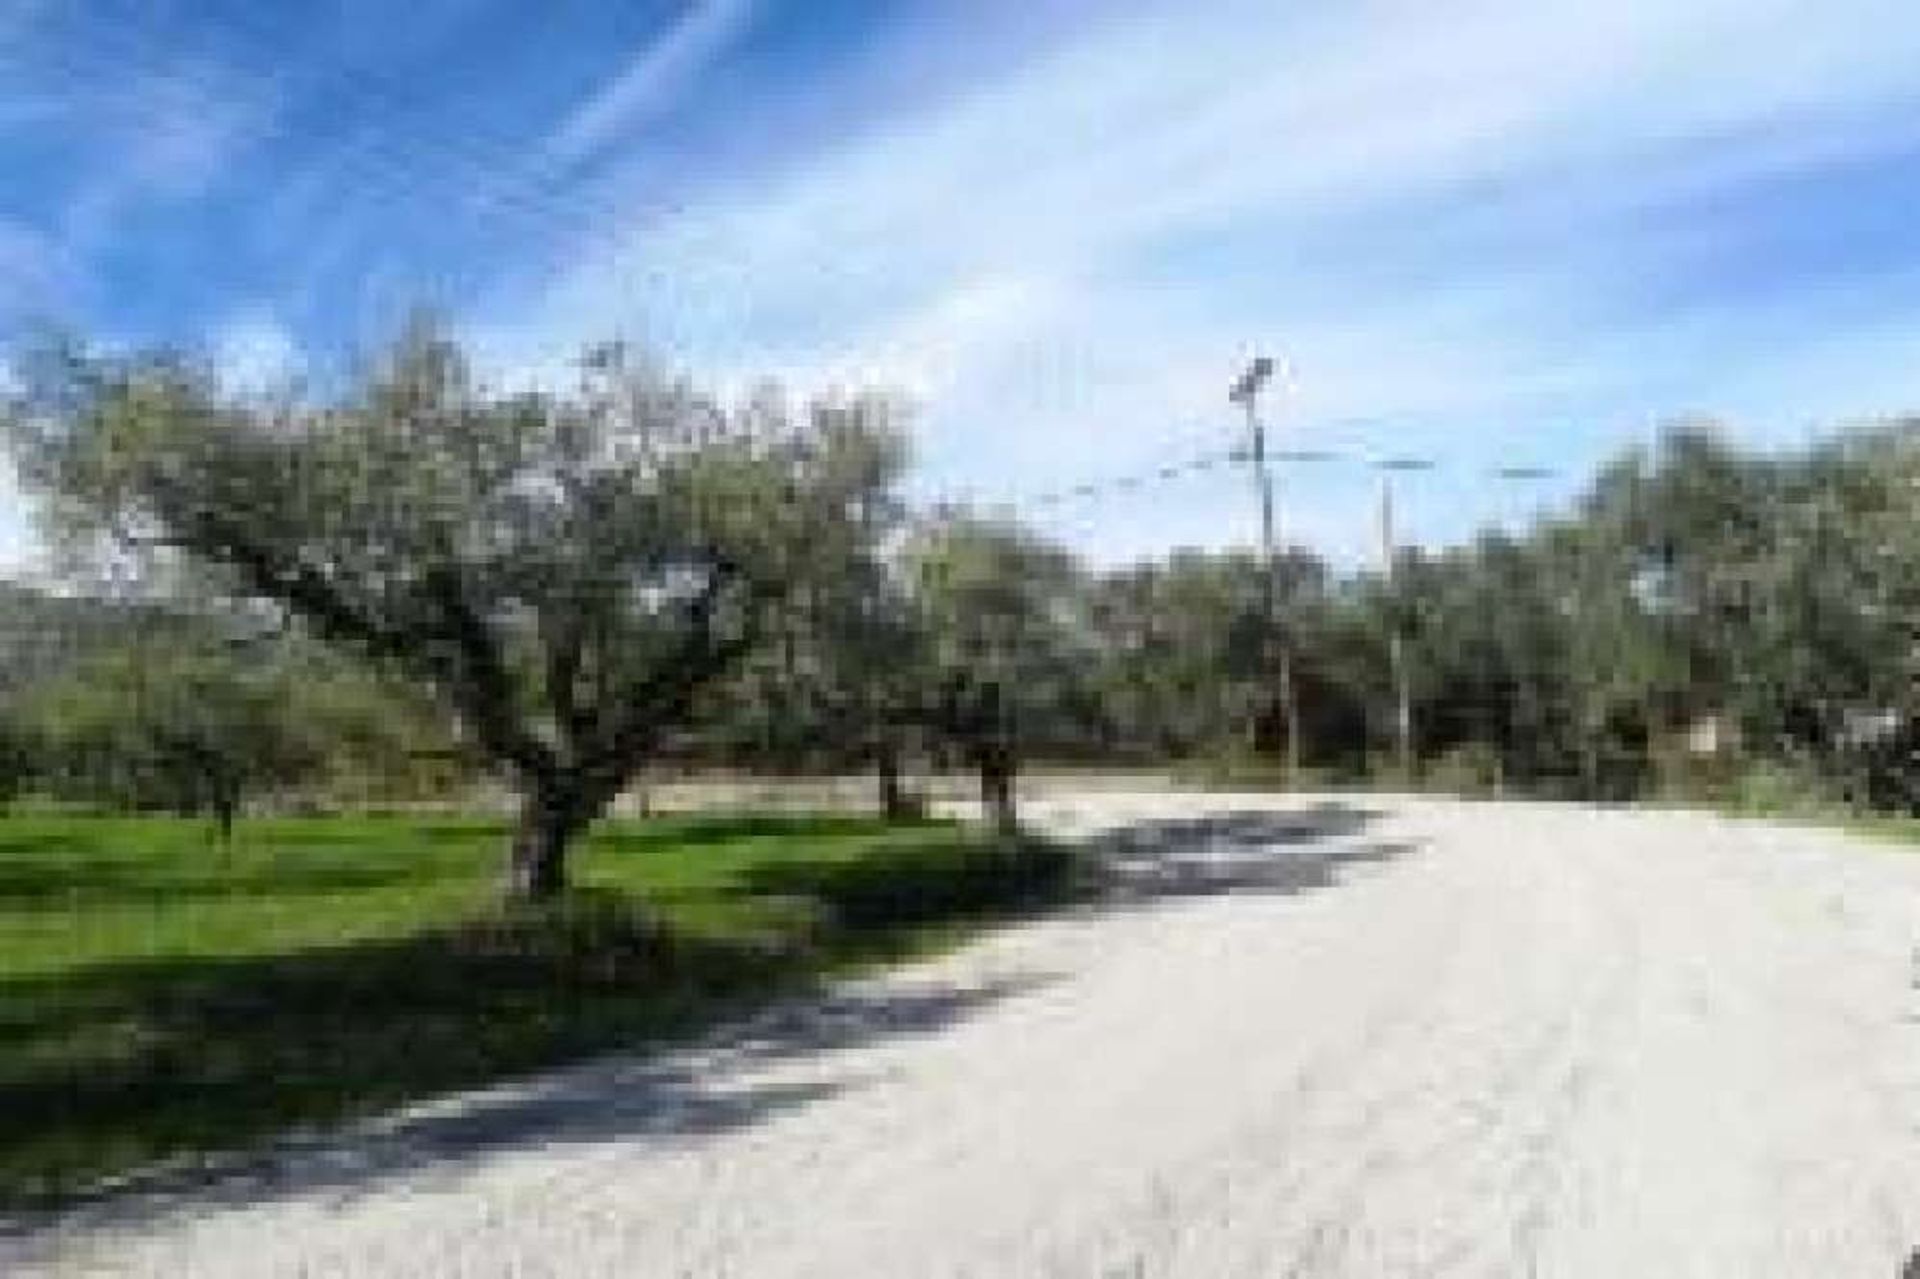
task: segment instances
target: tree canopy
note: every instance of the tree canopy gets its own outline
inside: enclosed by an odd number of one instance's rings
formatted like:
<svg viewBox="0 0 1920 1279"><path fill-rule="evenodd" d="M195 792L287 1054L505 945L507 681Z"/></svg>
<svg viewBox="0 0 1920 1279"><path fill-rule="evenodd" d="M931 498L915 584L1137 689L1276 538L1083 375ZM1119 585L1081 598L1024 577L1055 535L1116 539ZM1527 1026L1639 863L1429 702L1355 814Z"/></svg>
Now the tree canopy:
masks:
<svg viewBox="0 0 1920 1279"><path fill-rule="evenodd" d="M772 396L736 412L610 347L590 354L572 391L498 393L481 384L454 343L424 327L411 332L352 393L331 404L257 403L223 394L209 373L174 357L115 359L58 349L35 361L12 427L23 475L49 497L53 519L68 540L90 538L151 563L189 563L231 597L270 609L324 642L430 691L454 717L461 733L526 799L509 869L515 891L541 896L562 886L564 849L692 713L699 694L735 667L762 636L775 606L860 553L866 534L855 510L898 469L903 454L880 401L812 405L796 419Z"/></svg>
<svg viewBox="0 0 1920 1279"><path fill-rule="evenodd" d="M559 887L566 844L662 753L762 769L874 768L885 809L905 812L902 761L912 746L976 770L989 811L1010 827L1022 761L1223 762L1294 746L1315 776L1344 781L1412 769L1446 784L1604 797L1688 784L1688 770L1768 768L1865 804L1920 805L1920 511L1920 425L1902 420L1846 431L1796 453L1742 450L1714 425L1688 421L1606 465L1573 503L1527 528L1491 530L1451 548L1402 547L1391 572L1347 569L1291 547L1270 565L1249 550L1176 550L1156 561L1099 569L1017 521L910 512L898 489L907 455L893 403L858 396L791 408L771 389L730 407L613 346L591 353L566 392L490 390L447 339L421 328L333 401L237 399L191 361L46 351L7 418L16 459L67 546L98 548L198 601L224 601L221 634L287 635L358 664L365 682L335 685L337 706L380 688L443 711L462 757L484 762L523 798L509 877L526 894ZM159 608L15 593L20 609L84 640ZM78 658L25 623L0 634L31 684L49 684ZM1295 696L1272 695L1269 573ZM1399 759L1404 694L1411 760Z"/></svg>

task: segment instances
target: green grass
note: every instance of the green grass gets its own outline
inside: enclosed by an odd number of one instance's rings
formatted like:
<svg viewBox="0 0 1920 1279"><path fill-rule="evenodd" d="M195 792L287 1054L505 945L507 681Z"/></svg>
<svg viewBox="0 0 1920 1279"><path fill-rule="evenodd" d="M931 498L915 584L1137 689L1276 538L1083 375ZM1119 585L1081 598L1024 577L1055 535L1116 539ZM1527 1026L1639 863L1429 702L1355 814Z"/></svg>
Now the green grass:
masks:
<svg viewBox="0 0 1920 1279"><path fill-rule="evenodd" d="M1835 820L1834 824L1849 832L1859 834L1878 841L1895 845L1906 852L1920 849L1920 819L1909 816L1892 814L1849 814Z"/></svg>
<svg viewBox="0 0 1920 1279"><path fill-rule="evenodd" d="M599 1051L661 1040L832 973L916 952L997 915L1056 896L1070 887L1069 859L1051 848L1001 848L948 823L883 824L862 818L753 816L604 824L575 853L576 890L555 905L507 910L496 899L503 829L479 820L313 819L249 822L230 853L211 847L203 824L161 819L25 818L0 819L0 1203L58 1201L157 1160L224 1151L303 1123L331 1121Z"/></svg>

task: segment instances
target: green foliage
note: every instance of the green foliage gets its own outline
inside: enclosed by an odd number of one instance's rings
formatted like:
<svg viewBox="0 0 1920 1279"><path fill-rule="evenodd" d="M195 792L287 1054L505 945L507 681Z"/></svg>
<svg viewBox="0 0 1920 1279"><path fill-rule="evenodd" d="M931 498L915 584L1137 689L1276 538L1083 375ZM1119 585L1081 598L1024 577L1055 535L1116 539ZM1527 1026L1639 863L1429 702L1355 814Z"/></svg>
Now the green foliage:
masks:
<svg viewBox="0 0 1920 1279"><path fill-rule="evenodd" d="M163 624L151 608L82 595L64 596L0 581L0 703L16 698L63 676L94 653L121 643L127 635Z"/></svg>
<svg viewBox="0 0 1920 1279"><path fill-rule="evenodd" d="M1080 566L1062 549L1014 526L955 519L919 535L906 549L906 569L928 648L925 678L932 696L931 716L940 729L970 749L1013 735L1028 749L1067 748L1091 738L1100 711L1085 677L1095 653L1087 628Z"/></svg>
<svg viewBox="0 0 1920 1279"><path fill-rule="evenodd" d="M1283 616L1293 649L1307 763L1342 776L1378 775L1392 755L1394 701L1387 642L1396 631L1405 638L1421 771L1475 789L1496 772L1512 790L1618 800L1657 791L1714 800L1738 790L1742 768L1767 761L1806 779L1806 789L1876 807L1920 811L1920 702L1920 511L1911 498L1920 473L1920 426L1899 422L1851 432L1797 455L1756 455L1733 449L1711 426L1681 423L1652 450L1629 453L1605 469L1572 510L1521 535L1489 534L1459 548L1402 550L1390 580L1377 572L1320 581L1288 568ZM1119 739L1143 751L1216 760L1242 736L1256 668L1228 641L1249 616L1248 595L1219 589L1235 557L1181 555L1162 565L1125 570L1094 585L1104 706L1124 728ZM1698 759L1685 744L1698 726L1718 724L1726 741Z"/></svg>
<svg viewBox="0 0 1920 1279"><path fill-rule="evenodd" d="M64 782L79 790L131 808L165 808L185 814L220 811L231 815L252 783L294 777L315 762L281 715L284 689L202 653L127 652L94 660L37 698L50 750L60 758Z"/></svg>
<svg viewBox="0 0 1920 1279"><path fill-rule="evenodd" d="M645 764L660 758L796 771L872 765L890 797L910 745L974 766L1011 812L1011 781L1022 760L1204 763L1297 740L1305 767L1331 780L1379 778L1396 765L1400 670L1411 698L1415 773L1458 772L1462 784L1596 798L1725 793L1741 763L1786 760L1857 804L1919 809L1920 559L1920 426L1898 421L1850 431L1795 454L1741 451L1709 423L1685 422L1609 463L1566 511L1523 532L1491 532L1456 548L1403 548L1390 572L1338 573L1308 553L1176 552L1164 561L1097 571L1020 525L960 517L909 526L895 487L906 458L887 403L869 398L789 409L770 391L732 410L614 349L588 359L577 392L504 396L481 387L451 345L421 330L337 404L270 407L223 398L204 371L177 360L106 361L50 352L11 419L16 452L69 534L200 566L202 581L360 663L363 675L306 702L333 793L446 789L473 767L488 766L527 798L521 851L551 860ZM76 599L41 599L30 609L86 637L156 612ZM98 641L65 646L17 627L8 644L46 685ZM1688 763L1682 743L1702 723L1726 724L1730 759ZM396 731L364 733L367 707L394 698ZM1292 706L1275 694L1274 653L1290 657Z"/></svg>
<svg viewBox="0 0 1920 1279"><path fill-rule="evenodd" d="M1487 796L1495 793L1502 781L1502 766L1498 752L1489 744L1482 742L1467 742L1448 748L1426 765L1420 779L1425 788L1449 794L1468 796Z"/></svg>
<svg viewBox="0 0 1920 1279"><path fill-rule="evenodd" d="M1767 759L1759 759L1740 765L1719 792L1713 796L1726 808L1738 813L1756 816L1806 816L1833 812L1840 808L1832 783L1804 763ZM1692 793L1697 798L1700 792L1697 788Z"/></svg>
<svg viewBox="0 0 1920 1279"><path fill-rule="evenodd" d="M114 359L57 347L28 362L9 432L23 478L40 492L65 544L102 546L157 575L186 563L218 594L296 621L306 635L437 698L456 720L465 745L524 796L526 815L512 849L512 885L528 895L555 891L564 881L565 848L696 713L699 698L740 667L782 607L869 553L876 531L855 510L874 505L904 460L882 400L816 403L797 418L771 393L734 412L613 347L589 353L575 391L499 393L480 383L456 345L422 324L336 403L264 405L224 394L208 370L169 355Z"/></svg>
<svg viewBox="0 0 1920 1279"><path fill-rule="evenodd" d="M213 815L227 831L248 794L272 787L285 788L320 774L329 748L315 721L301 712L308 686L283 666L202 642L198 645L134 646L100 655L32 699L51 770L50 784L60 793L99 800L128 809L160 809Z"/></svg>
<svg viewBox="0 0 1920 1279"><path fill-rule="evenodd" d="M0 703L0 813L9 806L37 780L40 770L39 747L22 718L13 708Z"/></svg>

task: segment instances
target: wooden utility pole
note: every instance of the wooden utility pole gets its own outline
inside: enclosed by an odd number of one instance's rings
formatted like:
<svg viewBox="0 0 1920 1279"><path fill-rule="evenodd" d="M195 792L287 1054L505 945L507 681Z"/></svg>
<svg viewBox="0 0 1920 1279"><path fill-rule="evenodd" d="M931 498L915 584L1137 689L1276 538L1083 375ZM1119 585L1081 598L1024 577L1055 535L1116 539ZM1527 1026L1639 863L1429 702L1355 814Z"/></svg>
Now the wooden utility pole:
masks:
<svg viewBox="0 0 1920 1279"><path fill-rule="evenodd" d="M1503 643L1506 653L1505 661L1512 676L1511 694L1500 701L1500 738L1493 743L1494 765L1493 789L1496 798L1504 797L1506 790L1506 755L1514 740L1517 730L1517 703L1525 684L1525 674L1518 669L1519 642L1512 626L1516 610L1504 610ZM1497 468L1491 473L1508 486L1550 479L1554 472L1538 466L1510 465ZM1550 565L1544 557L1542 563L1548 566L1548 594L1551 599L1551 580Z"/></svg>
<svg viewBox="0 0 1920 1279"><path fill-rule="evenodd" d="M1410 670L1397 586L1397 547L1394 525L1392 473L1431 469L1432 462L1420 458L1391 458L1374 463L1381 472L1379 519L1383 576L1392 613L1388 639L1390 664L1395 700L1394 719L1397 767L1403 783L1411 783L1414 777L1414 727Z"/></svg>
<svg viewBox="0 0 1920 1279"><path fill-rule="evenodd" d="M1286 779L1289 786L1297 785L1300 777L1301 743L1300 723L1294 683L1291 648L1282 634L1279 615L1275 488L1267 454L1265 428L1258 411L1258 396L1277 368L1271 357L1255 357L1230 390L1229 401L1243 407L1249 438L1249 452L1255 475L1261 513L1262 595L1267 665L1275 670L1286 727Z"/></svg>

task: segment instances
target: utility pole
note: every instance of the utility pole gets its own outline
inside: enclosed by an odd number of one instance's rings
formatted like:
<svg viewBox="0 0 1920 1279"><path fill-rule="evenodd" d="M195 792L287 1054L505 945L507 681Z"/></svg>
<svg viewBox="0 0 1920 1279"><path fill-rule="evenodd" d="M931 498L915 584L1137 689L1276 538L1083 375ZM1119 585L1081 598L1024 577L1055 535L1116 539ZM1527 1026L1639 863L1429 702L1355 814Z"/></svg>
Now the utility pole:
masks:
<svg viewBox="0 0 1920 1279"><path fill-rule="evenodd" d="M1502 637L1507 651L1505 661L1514 677L1510 696L1501 702L1502 718L1500 740L1493 743L1495 775L1493 781L1495 798L1504 797L1506 781L1506 755L1516 734L1517 702L1524 686L1524 679L1517 667L1518 645L1510 622L1518 609L1502 610L1509 620ZM1554 471L1536 466L1510 465L1495 469L1492 476L1509 486L1542 481L1552 478ZM1551 597L1552 585L1549 577L1548 592Z"/></svg>
<svg viewBox="0 0 1920 1279"><path fill-rule="evenodd" d="M1411 784L1414 777L1414 729L1410 672L1406 648L1406 639L1399 614L1399 600L1396 581L1397 553L1393 516L1392 473L1431 470L1431 461L1415 458L1390 458L1374 463L1381 473L1379 517L1383 574L1393 612L1388 637L1391 674L1395 692L1395 735L1397 768L1403 784Z"/></svg>
<svg viewBox="0 0 1920 1279"><path fill-rule="evenodd" d="M1289 786L1297 785L1300 776L1301 734L1293 676L1291 646L1281 637L1277 585L1279 566L1276 542L1276 515L1275 490L1267 456L1265 428L1258 411L1258 395L1277 370L1271 357L1256 356L1229 390L1229 402L1241 406L1245 414L1252 460L1261 510L1261 533L1263 608L1268 661L1276 670L1286 727L1286 778Z"/></svg>

